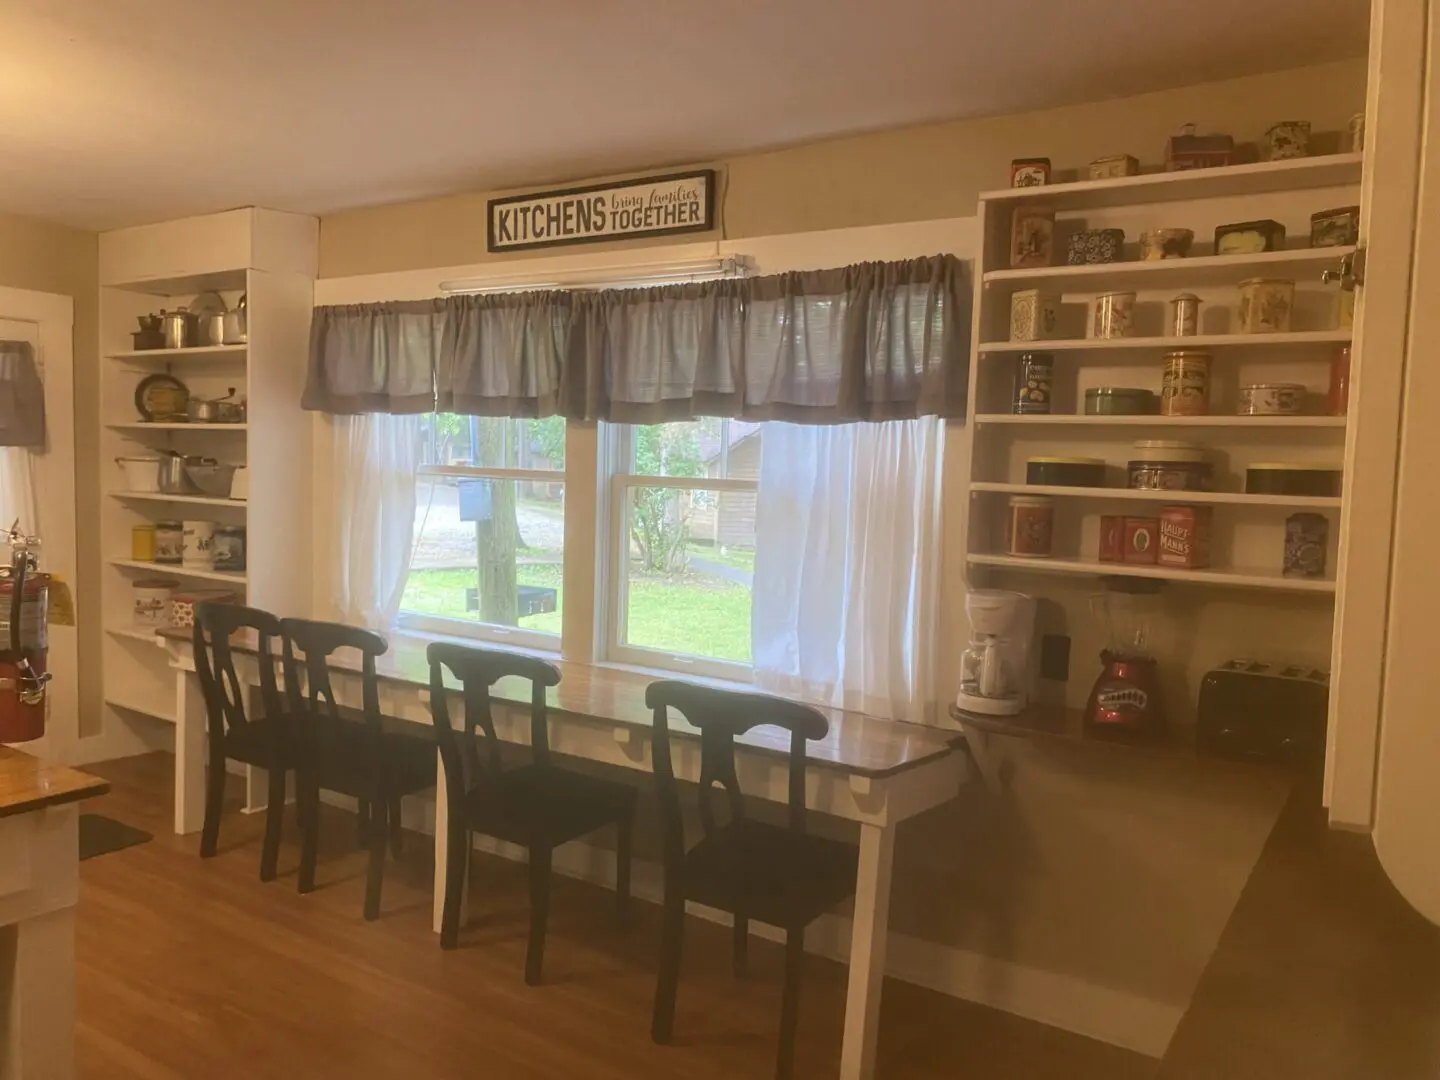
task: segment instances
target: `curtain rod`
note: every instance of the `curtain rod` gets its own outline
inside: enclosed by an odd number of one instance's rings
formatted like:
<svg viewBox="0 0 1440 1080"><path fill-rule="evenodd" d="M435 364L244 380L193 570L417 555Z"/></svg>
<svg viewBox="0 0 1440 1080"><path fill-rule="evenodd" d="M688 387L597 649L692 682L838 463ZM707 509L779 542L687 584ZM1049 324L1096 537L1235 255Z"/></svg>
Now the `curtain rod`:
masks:
<svg viewBox="0 0 1440 1080"><path fill-rule="evenodd" d="M721 257L600 267L556 274L530 273L466 279L440 282L440 292L447 294L487 294L503 292L568 288L591 288L603 286L656 285L746 276L748 268L748 258L742 254Z"/></svg>

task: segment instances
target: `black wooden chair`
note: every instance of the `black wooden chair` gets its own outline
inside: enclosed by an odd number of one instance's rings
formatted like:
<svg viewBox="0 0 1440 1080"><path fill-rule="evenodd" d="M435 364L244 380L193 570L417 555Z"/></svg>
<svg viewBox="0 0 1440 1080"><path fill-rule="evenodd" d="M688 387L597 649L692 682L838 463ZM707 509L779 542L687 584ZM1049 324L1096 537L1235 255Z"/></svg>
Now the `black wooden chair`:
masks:
<svg viewBox="0 0 1440 1080"><path fill-rule="evenodd" d="M230 604L200 603L195 606L192 641L194 658L206 711L208 744L204 817L199 854L207 858L216 854L225 787L227 758L267 770L269 786L265 836L262 847L260 879L269 882L276 877L288 773L297 766L296 745L276 679L277 656L273 647L282 635L280 622L267 611ZM236 630L250 630L257 634L262 716L249 716L229 640Z"/></svg>
<svg viewBox="0 0 1440 1080"><path fill-rule="evenodd" d="M361 843L370 850L363 916L370 921L379 916L387 838L398 856L401 846L400 798L434 786L434 751L420 726L381 717L376 659L389 650L385 639L369 631L337 624L285 618L282 622L286 690L298 753L297 790L303 837L299 885L302 893L314 890L319 831L319 790L324 789L356 797L359 806ZM330 658L341 648L356 649L362 656L362 710L343 709L337 704L330 678Z"/></svg>
<svg viewBox="0 0 1440 1080"><path fill-rule="evenodd" d="M431 673L431 708L446 782L449 823L441 944L444 949L457 946L464 889L474 831L528 848L531 918L524 979L530 986L540 983L548 912L552 853L559 845L614 823L616 827L617 912L623 924L629 903L631 843L637 788L560 768L551 763L547 725L546 688L560 683L560 672L549 663L520 654L433 642L427 650ZM503 768L491 710L491 688L505 676L517 676L531 681L531 763L519 767ZM452 724L444 675L446 668L459 680L465 718L459 732Z"/></svg>
<svg viewBox="0 0 1440 1080"><path fill-rule="evenodd" d="M776 1075L784 1080L792 1074L805 926L853 893L859 854L847 844L807 835L805 799L806 741L825 737L829 725L820 713L803 705L761 695L726 691L669 679L648 685L645 702L655 713L652 756L659 797L665 883L661 956L652 1030L654 1041L667 1044L672 1035L683 939L686 899L734 914L734 961L737 975L744 975L750 919L777 926L786 932L784 983ZM761 725L775 725L790 731L788 826L772 826L746 818L735 766L735 737ZM701 753L698 806L704 837L694 847L686 848L680 799L671 759L669 710L673 708L700 731ZM714 785L724 788L729 820L717 824L712 802Z"/></svg>

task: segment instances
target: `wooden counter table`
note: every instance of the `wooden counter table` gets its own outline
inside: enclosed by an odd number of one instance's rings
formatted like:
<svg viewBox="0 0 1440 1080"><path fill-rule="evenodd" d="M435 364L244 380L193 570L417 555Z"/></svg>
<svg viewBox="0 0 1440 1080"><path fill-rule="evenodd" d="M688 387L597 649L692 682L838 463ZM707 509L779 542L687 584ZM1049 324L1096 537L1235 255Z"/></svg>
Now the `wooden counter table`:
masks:
<svg viewBox="0 0 1440 1080"><path fill-rule="evenodd" d="M843 1080L872 1077L886 944L894 838L900 822L955 797L967 773L961 732L877 719L856 713L822 709L831 723L827 738L808 744L807 805L814 811L859 824L859 860L849 954L850 965L841 1070ZM556 660L563 681L547 691L552 752L648 773L652 715L644 702L645 688L655 677L629 671ZM191 650L190 630L160 630L178 672L176 756L175 826L178 833L199 832L203 819L205 715ZM430 727L425 641L402 636L378 662L383 713ZM774 728L757 728L737 742L737 772L744 793L780 803L786 802L788 737ZM495 728L502 741L529 744L529 684L508 678L495 686ZM672 756L677 779L699 780L699 731L672 715ZM446 862L444 778L436 759L434 929L439 932ZM343 705L359 705L358 667L337 654L335 690ZM236 666L251 665L241 678L254 684L253 659L240 655ZM236 652L253 654L255 643L236 640ZM257 780L250 789L263 797L264 785Z"/></svg>
<svg viewBox="0 0 1440 1080"><path fill-rule="evenodd" d="M78 801L109 791L108 782L68 768L52 765L10 747L0 746L0 981L0 998L8 1002L7 1015L0 1019L0 1076L17 1080L67 1080L74 1075L75 984L74 911L78 895Z"/></svg>

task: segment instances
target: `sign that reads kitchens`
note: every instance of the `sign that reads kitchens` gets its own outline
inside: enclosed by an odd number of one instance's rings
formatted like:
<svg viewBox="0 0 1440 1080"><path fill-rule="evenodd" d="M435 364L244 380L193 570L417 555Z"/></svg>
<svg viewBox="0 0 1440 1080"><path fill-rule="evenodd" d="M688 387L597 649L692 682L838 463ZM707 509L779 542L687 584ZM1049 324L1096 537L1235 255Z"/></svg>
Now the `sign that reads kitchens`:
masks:
<svg viewBox="0 0 1440 1080"><path fill-rule="evenodd" d="M706 231L714 228L714 170L652 177L618 183L592 185L488 200L487 242L491 252Z"/></svg>

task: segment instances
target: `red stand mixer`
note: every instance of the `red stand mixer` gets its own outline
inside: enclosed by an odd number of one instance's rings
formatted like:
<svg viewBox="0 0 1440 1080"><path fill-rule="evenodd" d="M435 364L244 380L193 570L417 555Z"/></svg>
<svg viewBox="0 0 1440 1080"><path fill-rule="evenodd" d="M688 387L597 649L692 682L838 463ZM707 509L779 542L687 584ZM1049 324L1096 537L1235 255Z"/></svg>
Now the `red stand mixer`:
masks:
<svg viewBox="0 0 1440 1080"><path fill-rule="evenodd" d="M1103 578L1107 593L1091 598L1091 609L1104 627L1105 644L1100 655L1102 670L1090 693L1084 716L1086 728L1096 732L1120 735L1153 731L1163 726L1164 717L1157 663L1153 653L1156 625L1162 616L1158 596L1165 583L1147 579L1120 577Z"/></svg>

